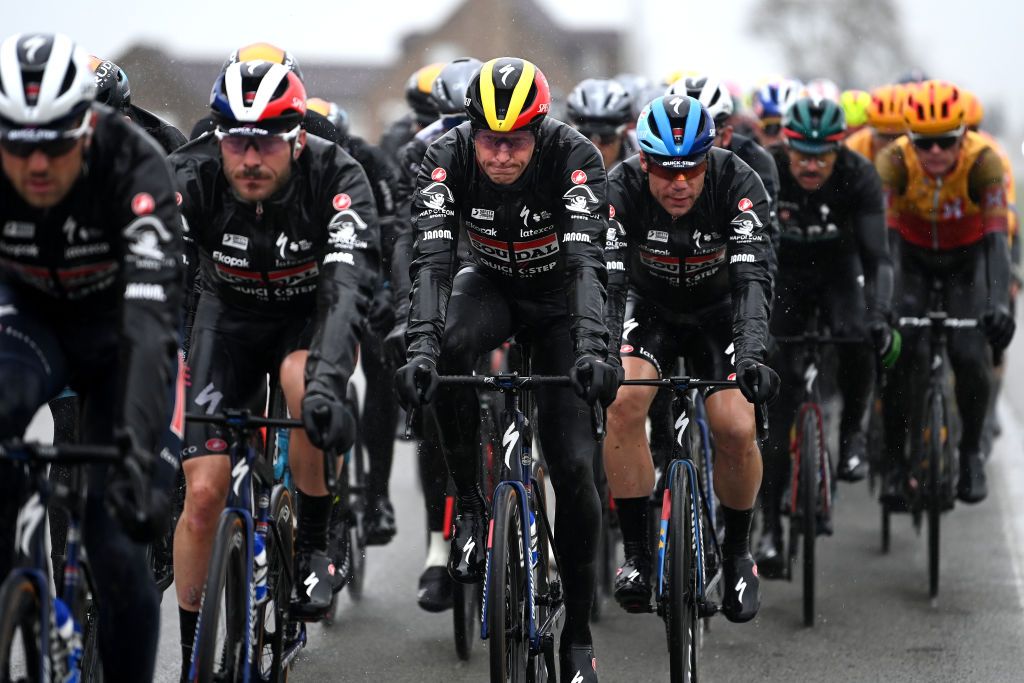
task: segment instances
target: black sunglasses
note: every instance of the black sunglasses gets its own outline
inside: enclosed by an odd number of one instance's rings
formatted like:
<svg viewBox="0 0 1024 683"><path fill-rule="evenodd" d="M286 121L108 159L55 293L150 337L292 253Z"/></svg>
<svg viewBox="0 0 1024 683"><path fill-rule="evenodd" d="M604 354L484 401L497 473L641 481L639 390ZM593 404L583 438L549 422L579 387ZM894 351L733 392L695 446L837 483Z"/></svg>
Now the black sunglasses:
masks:
<svg viewBox="0 0 1024 683"><path fill-rule="evenodd" d="M957 133L953 135L927 136L915 136L911 138L914 146L918 149L924 151L931 150L934 145L938 145L941 150L948 150L955 146L957 142L961 139L961 135Z"/></svg>
<svg viewBox="0 0 1024 683"><path fill-rule="evenodd" d="M58 133L43 131L36 131L37 134L29 134L33 130L19 131L9 131L0 137L0 147L6 152L18 158L27 158L37 151L41 152L49 158L56 158L68 154L89 131L90 118L86 115L76 128ZM23 137L17 133L26 133ZM44 137L40 132L47 133Z"/></svg>

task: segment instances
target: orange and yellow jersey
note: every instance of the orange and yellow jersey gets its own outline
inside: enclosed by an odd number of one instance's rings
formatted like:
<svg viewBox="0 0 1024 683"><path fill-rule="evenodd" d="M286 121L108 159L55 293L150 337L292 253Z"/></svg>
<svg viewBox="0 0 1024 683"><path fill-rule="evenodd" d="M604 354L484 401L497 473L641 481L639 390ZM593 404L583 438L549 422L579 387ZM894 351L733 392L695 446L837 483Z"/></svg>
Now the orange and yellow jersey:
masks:
<svg viewBox="0 0 1024 683"><path fill-rule="evenodd" d="M872 142L873 136L873 130L869 127L863 127L845 138L843 142L847 147L860 154L869 160L874 161Z"/></svg>
<svg viewBox="0 0 1024 683"><path fill-rule="evenodd" d="M977 131L979 135L987 141L995 151L1003 164L1005 187L1009 212L1008 219L1009 242L1012 244L1017 234L1019 226L1019 219L1016 206L1016 187L1012 163L1005 149L989 134L983 131Z"/></svg>
<svg viewBox="0 0 1024 683"><path fill-rule="evenodd" d="M875 161L881 179L886 200L887 222L890 228L897 230L904 240L919 247L937 250L947 250L978 243L987 233L1008 231L1008 208L1002 163L993 147L981 136L969 131L965 135L958 160L952 171L940 178L932 178L923 171L910 138L903 136L882 150Z"/></svg>

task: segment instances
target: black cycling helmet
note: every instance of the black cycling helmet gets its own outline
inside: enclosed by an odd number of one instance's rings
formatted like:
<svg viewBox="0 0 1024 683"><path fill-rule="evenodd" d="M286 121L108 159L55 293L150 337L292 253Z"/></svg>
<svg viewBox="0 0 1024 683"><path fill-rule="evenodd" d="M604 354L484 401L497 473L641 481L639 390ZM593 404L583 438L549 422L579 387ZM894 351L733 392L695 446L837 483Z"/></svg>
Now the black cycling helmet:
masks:
<svg viewBox="0 0 1024 683"><path fill-rule="evenodd" d="M438 112L442 116L465 115L465 102L467 89L470 82L482 66L482 62L474 58L465 57L454 60L443 67L434 80L432 86L432 97Z"/></svg>
<svg viewBox="0 0 1024 683"><path fill-rule="evenodd" d="M632 99L624 87L618 81L606 79L585 79L574 87L567 100L567 109L570 120L586 136L618 133L632 118Z"/></svg>
<svg viewBox="0 0 1024 683"><path fill-rule="evenodd" d="M424 127L436 120L438 116L435 102L432 96L432 89L433 83L445 63L432 63L419 69L411 75L406 84L405 91L405 98L408 105L413 111L418 123Z"/></svg>
<svg viewBox="0 0 1024 683"><path fill-rule="evenodd" d="M95 73L95 80L97 88L96 101L126 113L130 105L130 86L127 76L119 66L109 60L104 60L94 56L90 56L90 67Z"/></svg>

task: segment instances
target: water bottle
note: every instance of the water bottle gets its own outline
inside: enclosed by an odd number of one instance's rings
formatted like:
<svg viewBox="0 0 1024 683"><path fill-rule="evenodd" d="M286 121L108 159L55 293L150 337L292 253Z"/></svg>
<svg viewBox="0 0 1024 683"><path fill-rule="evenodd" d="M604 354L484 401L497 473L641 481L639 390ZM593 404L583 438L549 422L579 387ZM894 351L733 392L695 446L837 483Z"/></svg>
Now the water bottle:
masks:
<svg viewBox="0 0 1024 683"><path fill-rule="evenodd" d="M530 538L531 560L531 569L536 569L538 564L539 557L538 546L538 538L535 514L531 509L530 514Z"/></svg>
<svg viewBox="0 0 1024 683"><path fill-rule="evenodd" d="M55 674L54 679L66 683L78 683L80 679L80 671L79 662L82 656L82 639L81 629L74 619L70 610L60 598L54 598L54 624L55 628L54 651Z"/></svg>
<svg viewBox="0 0 1024 683"><path fill-rule="evenodd" d="M267 582L268 566L265 537L265 531L257 531L254 537L254 570L255 598L257 602L261 602L266 598L267 592Z"/></svg>

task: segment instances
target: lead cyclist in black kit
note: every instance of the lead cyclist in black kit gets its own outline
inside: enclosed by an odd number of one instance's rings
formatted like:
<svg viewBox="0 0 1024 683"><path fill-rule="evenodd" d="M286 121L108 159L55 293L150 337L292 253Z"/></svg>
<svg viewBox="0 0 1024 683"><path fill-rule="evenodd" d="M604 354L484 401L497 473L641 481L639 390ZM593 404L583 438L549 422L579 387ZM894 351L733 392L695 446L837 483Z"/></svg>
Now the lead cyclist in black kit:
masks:
<svg viewBox="0 0 1024 683"><path fill-rule="evenodd" d="M118 431L131 437L142 451L157 453L171 416L173 380L177 372L181 301L181 241L172 180L158 146L116 111L93 103L96 88L87 55L64 35L20 34L0 44L0 225L0 419L0 440L22 437L35 411L67 385L80 396L82 442L91 445L113 444ZM141 543L159 537L170 515L170 492L178 466L172 454L150 460L129 452L149 474L152 486L146 500L134 500L124 487L120 470L90 465L83 538L94 573L99 609L99 642L105 680L132 682L153 680L159 632L159 601ZM15 516L23 492L13 467L0 464L0 581L11 568Z"/></svg>
<svg viewBox="0 0 1024 683"><path fill-rule="evenodd" d="M409 362L399 370L396 379L400 397L407 406L431 403L447 463L458 492L458 512L449 560L450 575L459 582L481 582L486 558L487 512L478 484L477 432L479 404L473 389L437 387L436 374L469 374L480 355L496 347L513 334L528 334L533 350L533 372L543 375L571 375L577 396L567 388L538 388L535 393L539 416L538 432L557 497L556 540L565 588L566 620L560 644L561 681L597 681L589 621L595 582L595 553L601 506L594 483L592 458L594 443L587 403L609 403L615 397L620 370L606 362L608 333L604 323L606 272L602 249L607 223L606 177L600 155L587 139L567 125L546 117L551 101L545 76L530 62L515 58L500 58L486 62L469 86L465 100L469 119L431 144L420 167L412 211L416 237L412 270L413 286L407 332ZM458 235L464 225L471 248L471 261L457 269Z"/></svg>

